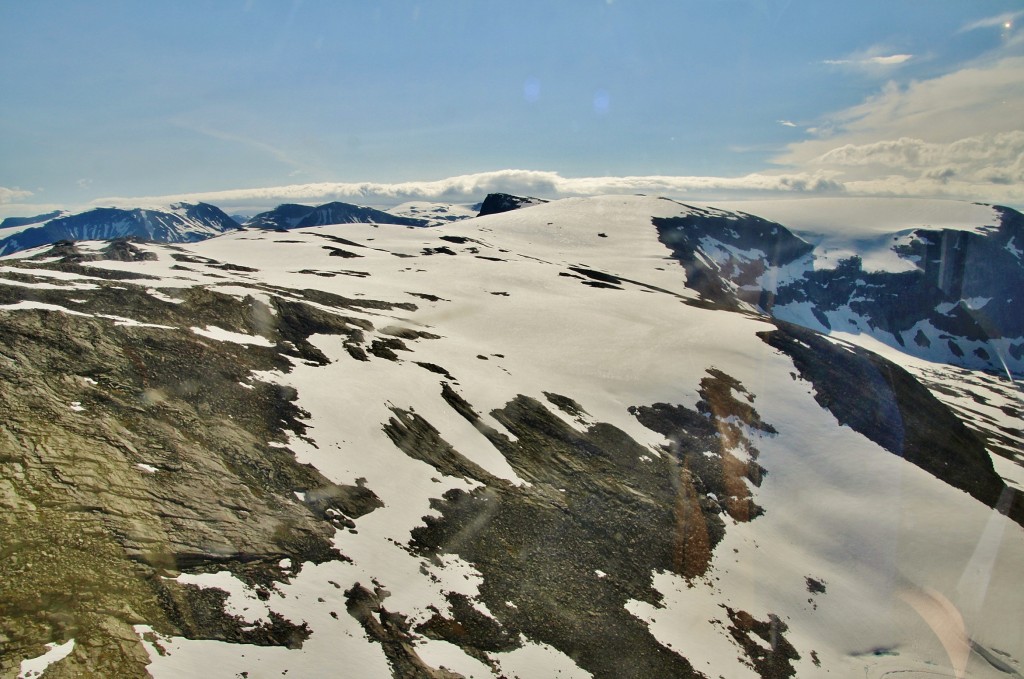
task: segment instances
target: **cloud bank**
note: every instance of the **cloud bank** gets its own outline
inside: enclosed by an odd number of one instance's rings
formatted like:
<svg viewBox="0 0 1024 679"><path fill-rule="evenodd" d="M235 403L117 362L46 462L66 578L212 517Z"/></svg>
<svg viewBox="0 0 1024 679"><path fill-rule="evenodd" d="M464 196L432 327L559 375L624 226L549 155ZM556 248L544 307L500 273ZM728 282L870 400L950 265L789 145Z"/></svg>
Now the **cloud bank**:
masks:
<svg viewBox="0 0 1024 679"><path fill-rule="evenodd" d="M860 104L829 116L822 124L809 130L814 138L791 144L774 161L795 171L825 173L849 194L891 195L948 197L1016 205L1024 205L1024 125L1018 111L1024 110L1024 57L1011 56L967 66L941 76L902 85L891 82ZM995 17L985 25L1007 18Z"/></svg>
<svg viewBox="0 0 1024 679"><path fill-rule="evenodd" d="M878 44L853 53L841 58L824 60L822 63L826 65L855 71L868 75L884 75L913 59L915 55L907 53L897 53L885 45Z"/></svg>
<svg viewBox="0 0 1024 679"><path fill-rule="evenodd" d="M30 191L22 190L17 188L13 189L0 186L0 204L14 203L16 201L29 197L34 194Z"/></svg>
<svg viewBox="0 0 1024 679"><path fill-rule="evenodd" d="M838 166L865 166L878 165L906 171L927 171L953 169L969 174L983 174L982 179L1003 183L1024 179L1019 173L1024 162L1024 131L1016 130L1011 132L979 135L945 143L927 142L918 138L907 137L858 145L848 144L833 149L813 160L816 164Z"/></svg>
<svg viewBox="0 0 1024 679"><path fill-rule="evenodd" d="M246 209L271 207L281 203L320 203L339 201L378 205L392 205L407 201L477 202L489 193L500 192L549 198L617 193L647 193L680 197L702 197L805 193L818 194L842 191L842 186L832 181L827 171L772 174L755 173L739 177L655 176L595 177L568 178L550 171L508 169L463 175L432 181L414 181L394 183L355 182L323 182L270 187L144 197L109 197L92 201L95 206L120 205L161 205L181 201L212 203L226 209Z"/></svg>

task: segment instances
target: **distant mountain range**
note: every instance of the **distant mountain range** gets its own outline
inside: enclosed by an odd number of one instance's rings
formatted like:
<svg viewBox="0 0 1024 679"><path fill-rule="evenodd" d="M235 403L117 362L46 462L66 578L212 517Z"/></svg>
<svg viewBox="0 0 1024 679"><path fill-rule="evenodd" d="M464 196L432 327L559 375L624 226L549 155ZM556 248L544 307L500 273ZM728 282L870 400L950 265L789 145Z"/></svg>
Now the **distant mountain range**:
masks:
<svg viewBox="0 0 1024 679"><path fill-rule="evenodd" d="M0 230L13 227L19 227L42 223L63 216L71 214L64 211L58 210L52 212L31 217L10 217L0 221Z"/></svg>
<svg viewBox="0 0 1024 679"><path fill-rule="evenodd" d="M315 207L293 204L283 204L272 210L257 214L243 225L250 227L280 229L290 229L333 224L358 223L381 223L420 227L436 224L433 220L399 216L372 208L358 206L341 202L332 202Z"/></svg>
<svg viewBox="0 0 1024 679"><path fill-rule="evenodd" d="M72 241L128 238L167 243L194 242L242 228L242 224L215 206L203 203L178 203L165 208L148 208L142 209L98 208L75 214L57 211L32 217L11 217L0 222L0 256L64 240ZM417 207L423 217L402 215L340 202L333 202L318 206L284 204L272 210L258 214L244 222L245 227L277 229L289 229L340 223L383 223L422 227L474 216L454 206Z"/></svg>
<svg viewBox="0 0 1024 679"><path fill-rule="evenodd" d="M0 226L0 255L6 254L64 240L102 240L130 237L165 243L195 242L240 228L239 224L217 207L204 203L177 203L165 209L136 209L98 208L77 214L52 213L35 217L6 219Z"/></svg>
<svg viewBox="0 0 1024 679"><path fill-rule="evenodd" d="M422 202L405 203L387 211L340 202L333 202L316 206L284 204L249 218L229 216L215 206L203 203L178 203L166 208L131 209L99 208L76 214L60 211L29 217L10 217L0 222L0 256L62 240L97 240L117 238L132 238L156 242L195 242L239 228L291 229L333 224L356 223L394 224L417 227L434 226L477 216L482 204L470 206ZM543 201L494 193L483 207L486 214Z"/></svg>

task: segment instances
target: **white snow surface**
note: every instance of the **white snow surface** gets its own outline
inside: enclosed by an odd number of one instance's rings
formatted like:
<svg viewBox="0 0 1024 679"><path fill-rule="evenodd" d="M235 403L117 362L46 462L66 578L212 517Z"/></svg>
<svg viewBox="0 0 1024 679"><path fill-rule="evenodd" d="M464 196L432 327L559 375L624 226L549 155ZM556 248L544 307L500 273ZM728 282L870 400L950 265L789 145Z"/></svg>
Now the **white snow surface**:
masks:
<svg viewBox="0 0 1024 679"><path fill-rule="evenodd" d="M84 275L77 273L39 268L23 268L12 266L3 266L0 271L5 273L9 272L43 278L48 278L66 280L102 280L98 278Z"/></svg>
<svg viewBox="0 0 1024 679"><path fill-rule="evenodd" d="M443 222L454 221L476 217L478 211L468 204L438 203L426 201L409 201L383 210L397 216L436 220Z"/></svg>
<svg viewBox="0 0 1024 679"><path fill-rule="evenodd" d="M31 679L43 676L49 666L67 657L74 650L75 640L71 639L61 644L53 643L46 644L48 651L42 655L35 658L21 660L18 679Z"/></svg>
<svg viewBox="0 0 1024 679"><path fill-rule="evenodd" d="M1012 413L1024 411L1024 391L1006 375L997 375L948 365L943 354L932 360L910 356L870 335L853 333L834 333L831 337L857 345L883 356L907 369L932 391L935 396L975 427L984 432L996 433L1012 442L1019 449L1024 450L1024 431L1021 420ZM995 469L1008 485L1024 492L1024 454L1017 453L1012 459L990 450L990 455ZM918 326L903 334L910 336ZM992 348L993 344L989 343L986 347Z"/></svg>
<svg viewBox="0 0 1024 679"><path fill-rule="evenodd" d="M208 325L204 328L194 327L190 328L194 333L214 340L247 345L270 347L274 344L262 336L244 334L231 331L212 325Z"/></svg>
<svg viewBox="0 0 1024 679"><path fill-rule="evenodd" d="M789 627L786 636L800 654L797 677L914 676L912 672L980 678L1008 676L962 646L967 642L1006 653L1018 669L1024 657L1024 592L1018 575L1024 560L1024 529L839 424L813 400L811 385L793 377L794 365L755 335L775 327L754 315L714 311L687 305L684 272L658 240L650 218L683 215L689 209L672 201L636 195L564 200L428 229L350 223L290 231L286 243L274 232L244 231L176 248L189 254L260 270L253 274L189 264L190 271L172 270L175 261L156 245L157 262L99 261L88 266L161 276L144 284L155 297L164 289L208 285L237 296L277 294L315 288L347 297L416 304L416 310L346 309L343 313L373 322L367 343L390 326L429 332L442 338L408 340L400 362L351 360L336 335L308 338L332 362L322 367L296 362L291 371L255 374L251 378L295 386L298 406L309 413L307 433L287 444L297 457L337 483L364 482L385 505L356 520L356 532L337 531L334 544L351 561L293 564L291 579L277 585L262 609L233 576L180 576L182 581L225 589L230 609L255 622L271 610L313 631L300 650L159 637L144 625L135 627L148 649L153 677L232 676L325 676L343 667L350 677L390 677L384 652L346 611L342 591L355 583L387 590L386 609L407 615L412 627L449 608L446 592L477 596L483 576L452 554L434 564L406 550L411 531L433 512L429 501L454 488L471 489L475 483L447 476L399 451L381 429L398 407L427 419L454 448L496 476L524 484L498 450L441 398L441 384L448 381L492 427L505 431L488 413L522 394L546 402L544 391L572 397L592 421L613 424L658 455L664 437L642 427L626 408L660 402L695 406L700 381L713 366L729 373L757 397L756 408L779 435L758 442L767 476L754 497L766 514L742 525L729 521L707 576L688 583L675 575L651 572L652 584L665 596L661 608L634 601L627 607L660 642L710 677L757 676L736 658L744 653L729 633L725 605L763 620L773 613ZM555 648L528 641L520 651L488 656L510 678L589 676ZM843 217L840 201L831 222L809 223L813 203L788 208L780 201L774 214L760 205L728 206L839 238L877 236L866 213ZM925 220L985 225L992 208L937 206L931 212L895 201L889 236ZM416 637L416 649L423 661L474 677L495 677L493 670L449 643ZM330 258L325 234L362 244L358 259ZM594 288L570 266L615 275L621 289ZM219 328L201 330L219 341L242 341ZM826 583L826 593L809 593L806 577ZM441 365L455 380L424 369L414 362ZM423 254L442 245L458 254ZM951 636L943 631L950 621L963 621Z"/></svg>
<svg viewBox="0 0 1024 679"><path fill-rule="evenodd" d="M53 304L26 300L23 300L12 304L0 305L0 310L12 311L31 310L37 310L54 311L79 316L92 316L89 314L75 311L62 306Z"/></svg>
<svg viewBox="0 0 1024 679"><path fill-rule="evenodd" d="M974 340L961 337L952 337L945 331L938 329L928 320L919 321L900 333L899 339L893 334L874 326L870 319L854 312L847 303L833 310L821 312L829 322L828 328L815 316L813 304L809 302L793 302L783 305L776 305L772 310L774 317L810 328L834 338L841 336L854 343L874 351L879 347L885 346L894 351L890 359L902 364L905 360L913 364L914 357L933 363L962 365L975 370L1001 369L1009 373L1019 371L1020 361L1014 358L1011 348L1019 339L1011 337L992 337ZM947 313L956 305L944 302L935 308L940 313ZM927 341L926 348L916 344L919 331ZM986 298L973 298L964 302L981 304ZM950 347L954 343L960 350L959 355ZM903 350L913 346L913 356Z"/></svg>

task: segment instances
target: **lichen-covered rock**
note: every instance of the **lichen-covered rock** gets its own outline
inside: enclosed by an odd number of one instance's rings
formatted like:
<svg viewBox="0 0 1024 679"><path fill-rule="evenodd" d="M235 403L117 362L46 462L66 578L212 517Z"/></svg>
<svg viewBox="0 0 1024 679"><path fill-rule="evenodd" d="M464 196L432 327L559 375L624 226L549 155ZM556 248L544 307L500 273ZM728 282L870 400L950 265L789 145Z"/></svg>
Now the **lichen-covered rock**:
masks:
<svg viewBox="0 0 1024 679"><path fill-rule="evenodd" d="M232 625L221 609L186 595L172 577L181 571L230 570L251 583L273 576L282 558L316 562L341 557L330 543L333 533L380 504L369 489L333 484L312 467L298 463L285 444L304 430L293 390L252 378L253 371L288 370L287 352L315 359L305 338L311 332L340 331L345 325L297 302L282 302L273 315L261 303L197 289L182 292L182 304L165 303L135 287L96 289L78 309L96 315L75 315L44 309L3 312L0 334L0 531L4 536L0 573L4 593L0 600L0 676L14 672L21 659L42 654L46 642L76 639L75 651L49 671L55 676L144 677L147 658L130 626L144 622L159 631L201 638L223 638ZM188 328L214 322L220 327L291 343L266 348L208 340ZM164 326L120 325L100 316L130 306L135 319ZM296 643L286 624L279 633L267 629L266 643Z"/></svg>

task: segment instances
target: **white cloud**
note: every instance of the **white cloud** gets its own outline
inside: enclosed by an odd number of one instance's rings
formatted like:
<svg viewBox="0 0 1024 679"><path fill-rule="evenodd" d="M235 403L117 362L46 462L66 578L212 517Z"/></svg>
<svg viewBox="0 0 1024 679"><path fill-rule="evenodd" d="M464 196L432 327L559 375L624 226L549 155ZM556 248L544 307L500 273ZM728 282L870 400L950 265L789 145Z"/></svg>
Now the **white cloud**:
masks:
<svg viewBox="0 0 1024 679"><path fill-rule="evenodd" d="M1001 202L1019 202L1024 200L1024 129L1008 132L978 135L949 142L936 143L909 137L863 144L848 144L834 148L809 162L814 168L836 170L849 191L891 194L952 196Z"/></svg>
<svg viewBox="0 0 1024 679"><path fill-rule="evenodd" d="M861 67L883 67L900 65L913 58L912 54L895 54L889 55L868 56L848 59L830 60L825 60L823 63L830 65L837 65Z"/></svg>
<svg viewBox="0 0 1024 679"><path fill-rule="evenodd" d="M797 127L796 123L792 122L793 121L786 120L782 119L784 120L778 120L777 123L783 126L788 127L794 128Z"/></svg>
<svg viewBox="0 0 1024 679"><path fill-rule="evenodd" d="M918 138L906 137L860 145L848 144L833 149L812 161L816 165L837 167L854 166L862 167L876 165L904 171L923 171L946 167L953 167L964 173L974 174L996 168L1019 172L1024 171L1024 129L1007 132L974 136L946 143L927 142ZM1024 174L1014 179L1024 181Z"/></svg>
<svg viewBox="0 0 1024 679"><path fill-rule="evenodd" d="M13 189L0 186L0 204L6 204L14 202L21 199L27 198L33 195L33 192L15 188Z"/></svg>
<svg viewBox="0 0 1024 679"><path fill-rule="evenodd" d="M885 66L892 65L899 65L913 58L913 55L909 54L896 54L892 55L871 57L866 61L873 65L881 65Z"/></svg>
<svg viewBox="0 0 1024 679"><path fill-rule="evenodd" d="M354 183L330 182L147 197L111 197L94 200L93 205L162 205L179 201L204 201L226 208L270 207L283 202L316 203L339 201L381 205L395 204L411 200L469 202L480 201L487 193L502 192L552 198L613 193L647 193L677 196L741 195L779 192L787 194L837 192L843 188L831 179L831 173L826 171L768 174L755 173L739 177L649 176L565 178L555 172L511 169L457 176L433 181L415 181L395 183L358 182Z"/></svg>
<svg viewBox="0 0 1024 679"><path fill-rule="evenodd" d="M825 60L821 62L827 65L855 71L869 75L885 75L914 58L913 54L894 52L890 47L879 44L853 53L841 58Z"/></svg>
<svg viewBox="0 0 1024 679"><path fill-rule="evenodd" d="M1024 16L1024 11L1016 11L1002 14L986 18L966 24L958 31L962 33L980 29L991 28L997 28L1004 29L1012 26L1020 19Z"/></svg>
<svg viewBox="0 0 1024 679"><path fill-rule="evenodd" d="M1024 57L1009 57L990 63L967 67L936 78L912 82L904 86L891 81L877 94L858 105L832 115L818 128L823 138L793 145L781 160L791 162L814 158L843 143L865 143L908 136L922 137L934 142L949 142L981 134L1005 132L1024 128L1019 113L1024 109Z"/></svg>
<svg viewBox="0 0 1024 679"><path fill-rule="evenodd" d="M1024 124L1019 113L1024 107L1024 57L1014 56L982 61L941 76L902 85L891 82L861 104L833 114L809 131L814 138L791 144L774 161L794 171L813 172L826 171L850 193L956 197L1021 205L1024 200Z"/></svg>

